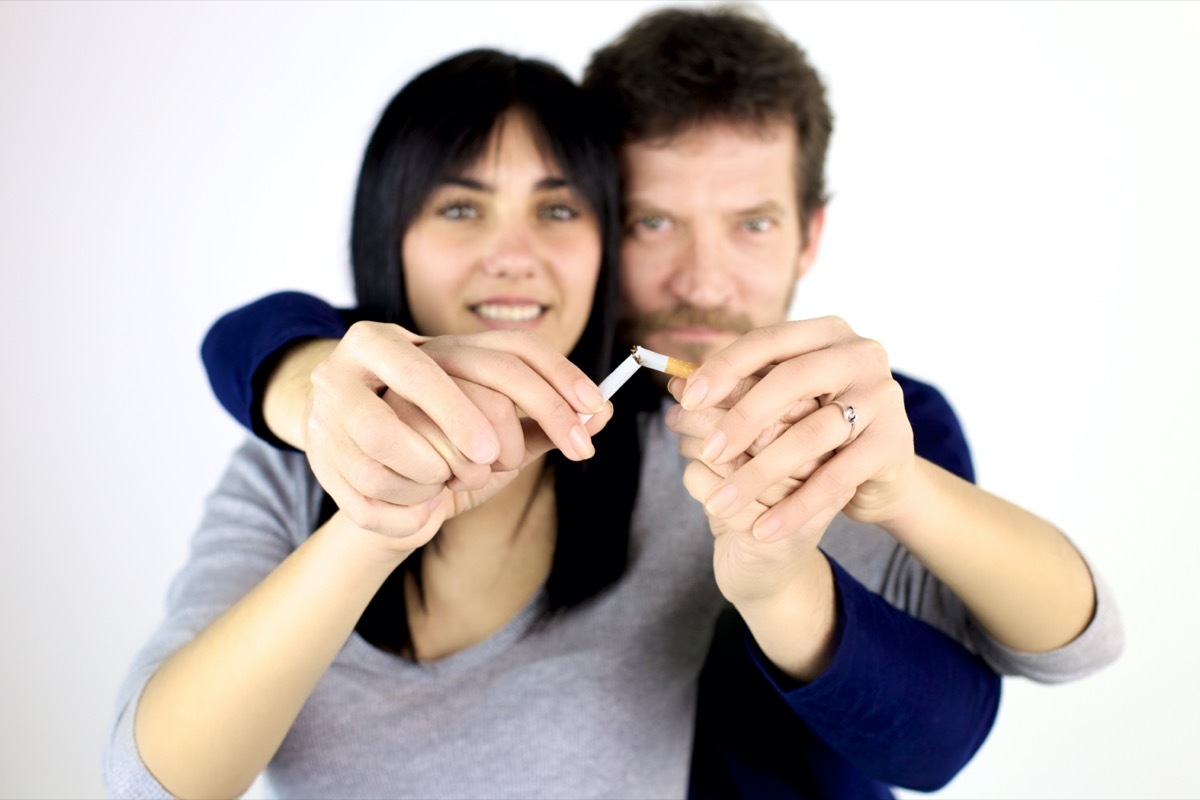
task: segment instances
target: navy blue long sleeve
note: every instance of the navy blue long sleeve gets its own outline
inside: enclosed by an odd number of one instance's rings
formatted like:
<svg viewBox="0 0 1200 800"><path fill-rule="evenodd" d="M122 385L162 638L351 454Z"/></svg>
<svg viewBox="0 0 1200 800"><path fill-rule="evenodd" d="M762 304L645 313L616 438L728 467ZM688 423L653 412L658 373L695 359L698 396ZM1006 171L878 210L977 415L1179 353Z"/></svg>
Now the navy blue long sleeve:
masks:
<svg viewBox="0 0 1200 800"><path fill-rule="evenodd" d="M262 393L273 368L290 345L310 338L341 338L349 327L339 312L323 300L300 292L286 291L269 295L245 306L232 310L217 320L207 333L201 347L201 356L212 388L219 402L238 422L261 438L277 446L284 446L267 428L262 417Z"/></svg>
<svg viewBox="0 0 1200 800"><path fill-rule="evenodd" d="M992 728L1000 699L1000 678L981 661L944 634L884 602L831 560L838 597L836 654L828 669L815 681L800 686L778 673L757 647L741 619L730 609L721 617L700 681L691 786L692 798L891 798L890 784L929 792L946 784L972 758Z"/></svg>

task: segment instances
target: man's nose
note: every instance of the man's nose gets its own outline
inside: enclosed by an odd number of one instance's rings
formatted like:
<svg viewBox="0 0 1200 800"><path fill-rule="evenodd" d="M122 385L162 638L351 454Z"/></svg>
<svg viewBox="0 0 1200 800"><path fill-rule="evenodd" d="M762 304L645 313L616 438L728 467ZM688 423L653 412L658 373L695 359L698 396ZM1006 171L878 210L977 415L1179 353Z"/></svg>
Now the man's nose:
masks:
<svg viewBox="0 0 1200 800"><path fill-rule="evenodd" d="M537 270L538 260L535 241L527 226L519 222L507 222L497 227L487 245L483 260L483 272L490 277L513 279L530 277Z"/></svg>
<svg viewBox="0 0 1200 800"><path fill-rule="evenodd" d="M719 235L711 231L697 230L690 235L686 244L679 252L670 287L675 294L687 303L698 307L713 308L724 306L730 302L733 284L730 259Z"/></svg>

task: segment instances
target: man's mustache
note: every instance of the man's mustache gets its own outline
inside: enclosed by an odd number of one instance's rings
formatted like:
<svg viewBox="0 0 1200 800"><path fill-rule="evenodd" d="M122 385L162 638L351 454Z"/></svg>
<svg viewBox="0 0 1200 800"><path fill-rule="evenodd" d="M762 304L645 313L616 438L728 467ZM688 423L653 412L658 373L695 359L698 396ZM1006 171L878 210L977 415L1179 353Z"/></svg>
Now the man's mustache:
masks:
<svg viewBox="0 0 1200 800"><path fill-rule="evenodd" d="M749 316L743 313L734 313L721 309L700 308L692 306L681 306L673 308L649 312L636 318L626 318L624 326L628 341L636 342L650 334L664 329L700 327L731 332L740 335L753 330L753 324Z"/></svg>

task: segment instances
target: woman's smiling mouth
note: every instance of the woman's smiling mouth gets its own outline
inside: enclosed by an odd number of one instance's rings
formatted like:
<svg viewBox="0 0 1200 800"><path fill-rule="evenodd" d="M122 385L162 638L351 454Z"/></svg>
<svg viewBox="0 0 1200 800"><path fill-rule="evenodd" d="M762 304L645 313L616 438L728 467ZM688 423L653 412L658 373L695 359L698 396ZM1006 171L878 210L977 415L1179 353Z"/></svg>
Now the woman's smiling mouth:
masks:
<svg viewBox="0 0 1200 800"><path fill-rule="evenodd" d="M497 322L529 322L535 320L543 314L547 307L536 303L505 303L485 302L470 307L472 312L485 320Z"/></svg>

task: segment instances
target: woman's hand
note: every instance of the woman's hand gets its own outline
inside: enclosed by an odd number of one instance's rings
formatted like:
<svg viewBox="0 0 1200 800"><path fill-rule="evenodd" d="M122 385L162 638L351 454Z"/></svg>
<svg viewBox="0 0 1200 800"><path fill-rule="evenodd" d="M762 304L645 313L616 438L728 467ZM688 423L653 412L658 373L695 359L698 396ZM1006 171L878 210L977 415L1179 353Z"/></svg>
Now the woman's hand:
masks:
<svg viewBox="0 0 1200 800"><path fill-rule="evenodd" d="M591 435L604 427L612 409L586 375L537 335L520 331L497 331L461 336L421 337L395 325L358 322L337 345L325 340L303 345L287 356L272 378L264 398L264 414L272 430L307 453L315 475L344 512L361 528L396 536L412 536L491 497L531 461L555 446L574 461L592 456ZM584 426L578 413L596 413Z"/></svg>
<svg viewBox="0 0 1200 800"><path fill-rule="evenodd" d="M768 542L785 531L809 530L818 520L830 521L838 509L860 521L881 523L902 512L911 491L916 459L901 390L892 376L885 352L878 343L857 335L843 320L831 318L784 323L750 332L707 360L686 382L672 381L672 392L690 414L702 411L715 412L699 445L690 444L698 458L713 466L734 465L734 469L712 485L702 500L711 516L722 520L738 514L780 481L796 480L795 490L760 514L753 523L754 536ZM691 428L690 435L698 437L701 429Z"/></svg>

